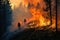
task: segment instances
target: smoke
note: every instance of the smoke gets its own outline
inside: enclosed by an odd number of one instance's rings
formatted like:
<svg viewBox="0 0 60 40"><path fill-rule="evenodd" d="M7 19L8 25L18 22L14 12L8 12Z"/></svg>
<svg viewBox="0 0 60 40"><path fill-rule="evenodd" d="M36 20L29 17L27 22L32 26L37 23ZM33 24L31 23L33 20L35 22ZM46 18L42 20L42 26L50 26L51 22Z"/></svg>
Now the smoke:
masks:
<svg viewBox="0 0 60 40"><path fill-rule="evenodd" d="M10 0L11 6L13 11L12 12L13 17L11 18L13 18L12 23L12 29L10 30L15 29L19 28L18 27L18 22L20 22L22 26L24 23L24 19L30 18L32 16L28 9L26 4L24 4L24 0ZM28 0L26 0L26 1L27 1ZM26 6L25 7L25 5L26 5Z"/></svg>

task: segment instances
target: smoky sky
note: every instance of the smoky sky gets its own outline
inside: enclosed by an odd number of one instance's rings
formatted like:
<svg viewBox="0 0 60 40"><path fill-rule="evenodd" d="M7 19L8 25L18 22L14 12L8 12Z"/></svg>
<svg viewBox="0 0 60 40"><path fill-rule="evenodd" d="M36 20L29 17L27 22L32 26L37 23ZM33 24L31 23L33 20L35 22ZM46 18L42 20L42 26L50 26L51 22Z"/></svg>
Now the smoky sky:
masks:
<svg viewBox="0 0 60 40"><path fill-rule="evenodd" d="M15 29L17 26L18 22L21 22L21 20L24 24L24 19L29 18L33 15L29 12L28 8L25 7L20 4L19 3L19 7L15 8L14 7L13 14L13 20L12 24L14 27Z"/></svg>

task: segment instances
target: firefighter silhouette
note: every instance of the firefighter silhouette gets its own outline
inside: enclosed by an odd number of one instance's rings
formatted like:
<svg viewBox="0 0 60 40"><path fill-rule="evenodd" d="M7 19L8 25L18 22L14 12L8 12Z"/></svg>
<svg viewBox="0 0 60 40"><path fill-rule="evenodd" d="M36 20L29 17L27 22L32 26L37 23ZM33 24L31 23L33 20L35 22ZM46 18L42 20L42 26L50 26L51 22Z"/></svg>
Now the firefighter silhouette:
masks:
<svg viewBox="0 0 60 40"><path fill-rule="evenodd" d="M21 26L20 22L18 22L18 28L20 31L20 26Z"/></svg>
<svg viewBox="0 0 60 40"><path fill-rule="evenodd" d="M26 19L24 19L24 22L26 22Z"/></svg>

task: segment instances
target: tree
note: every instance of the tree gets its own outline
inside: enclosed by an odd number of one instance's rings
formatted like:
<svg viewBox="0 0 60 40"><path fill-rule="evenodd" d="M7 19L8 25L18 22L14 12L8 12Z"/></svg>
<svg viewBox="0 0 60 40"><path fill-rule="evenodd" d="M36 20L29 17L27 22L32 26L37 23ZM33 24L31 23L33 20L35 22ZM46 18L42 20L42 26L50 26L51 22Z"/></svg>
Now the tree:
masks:
<svg viewBox="0 0 60 40"><path fill-rule="evenodd" d="M11 25L12 19L12 11L8 0L0 0L0 31L1 35L5 33L6 32L6 28Z"/></svg>

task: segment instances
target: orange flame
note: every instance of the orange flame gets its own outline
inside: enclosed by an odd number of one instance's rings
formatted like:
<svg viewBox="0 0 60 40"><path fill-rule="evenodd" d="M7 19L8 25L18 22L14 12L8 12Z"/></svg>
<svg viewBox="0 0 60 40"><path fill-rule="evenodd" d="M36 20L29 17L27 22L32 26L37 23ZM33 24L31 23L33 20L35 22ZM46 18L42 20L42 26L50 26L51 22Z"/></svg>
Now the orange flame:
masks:
<svg viewBox="0 0 60 40"><path fill-rule="evenodd" d="M33 5L29 7L29 10L32 15L31 19L30 17L28 21L37 20L39 21L38 25L40 26L37 27L41 27L49 25L53 28L55 28L56 24L56 20L54 19L52 19L52 25L49 24L51 23L51 20L49 18L51 18L47 15L50 13L45 11L42 9L47 7L45 2L43 1L45 0L29 0L28 4L29 3L31 4L29 5ZM48 19L46 18L47 16L48 18ZM38 4L39 2L39 6ZM43 15L44 15L44 16L43 17Z"/></svg>
<svg viewBox="0 0 60 40"><path fill-rule="evenodd" d="M43 8L46 8L46 5L44 1L42 0L36 0L38 1L34 0L31 0L29 1L31 6L32 4L34 5L30 7L29 10L32 15L32 17L28 20L32 20L30 21L34 20L38 20L39 22L40 27L41 26L45 26L50 24L50 20L45 18L44 19L43 13L44 15L48 13L44 11L43 12ZM40 3L39 4L39 5L36 4ZM37 7L39 8L36 8Z"/></svg>

